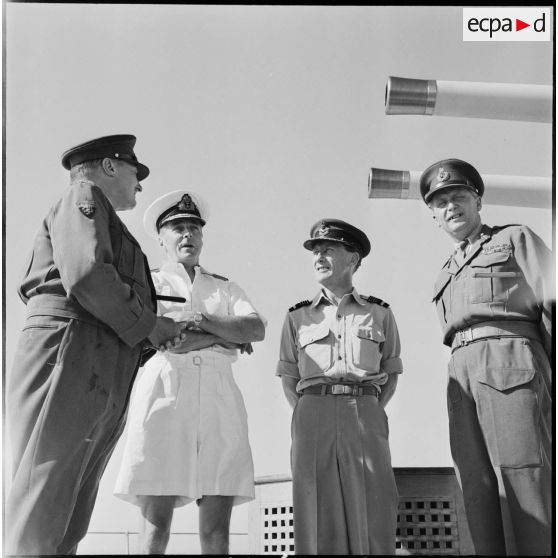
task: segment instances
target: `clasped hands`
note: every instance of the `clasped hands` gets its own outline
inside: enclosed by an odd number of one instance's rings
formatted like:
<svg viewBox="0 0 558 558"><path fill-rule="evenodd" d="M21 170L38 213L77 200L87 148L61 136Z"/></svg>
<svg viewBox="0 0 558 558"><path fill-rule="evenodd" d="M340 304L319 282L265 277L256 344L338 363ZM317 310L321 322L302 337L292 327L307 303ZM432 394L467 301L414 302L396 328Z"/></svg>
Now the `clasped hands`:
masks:
<svg viewBox="0 0 558 558"><path fill-rule="evenodd" d="M162 351L169 351L173 352L181 347L188 337L187 331L210 336L202 330L196 327L192 327L192 320L180 321L175 321L171 318L158 316L156 324L148 339L157 350ZM241 353L252 354L253 350L251 343L240 343L230 342L215 336L215 340L206 346L214 344L227 348L234 349L239 349ZM193 350L196 348L192 348L188 350Z"/></svg>
<svg viewBox="0 0 558 558"><path fill-rule="evenodd" d="M154 348L162 351L178 347L182 342L186 340L186 329L183 322L177 322L170 318L166 317L157 316L155 326L148 338Z"/></svg>

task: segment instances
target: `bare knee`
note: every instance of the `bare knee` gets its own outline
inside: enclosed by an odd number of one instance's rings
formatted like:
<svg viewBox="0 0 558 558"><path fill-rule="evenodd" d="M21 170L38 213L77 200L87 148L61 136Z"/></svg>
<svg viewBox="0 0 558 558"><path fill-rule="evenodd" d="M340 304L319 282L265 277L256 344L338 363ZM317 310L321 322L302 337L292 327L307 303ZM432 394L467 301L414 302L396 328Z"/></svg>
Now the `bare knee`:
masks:
<svg viewBox="0 0 558 558"><path fill-rule="evenodd" d="M229 533L230 519L233 501L233 497L211 496L205 496L199 501L200 513L200 540L203 554L227 554L229 551Z"/></svg>
<svg viewBox="0 0 558 558"><path fill-rule="evenodd" d="M174 510L175 496L139 496L141 513L142 517L150 523L158 527L170 529Z"/></svg>
<svg viewBox="0 0 558 558"><path fill-rule="evenodd" d="M160 554L164 553L170 537L170 532L174 508L175 496L139 496L142 519L140 530L140 552L147 554Z"/></svg>

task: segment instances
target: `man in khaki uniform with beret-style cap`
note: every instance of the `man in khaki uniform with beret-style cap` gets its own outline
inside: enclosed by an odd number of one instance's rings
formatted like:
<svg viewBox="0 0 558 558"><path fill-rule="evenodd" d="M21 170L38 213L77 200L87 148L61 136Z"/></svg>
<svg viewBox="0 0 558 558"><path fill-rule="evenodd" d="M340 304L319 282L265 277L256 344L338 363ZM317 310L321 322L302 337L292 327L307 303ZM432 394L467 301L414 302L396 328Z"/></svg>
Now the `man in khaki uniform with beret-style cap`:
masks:
<svg viewBox="0 0 558 558"><path fill-rule="evenodd" d="M484 184L477 170L467 162L456 159L447 159L432 164L420 177L421 196L430 208L437 223L455 242L455 251L445 263L435 284L434 297L446 344L452 349L447 392L451 449L459 482L462 487L467 518L476 552L483 555L503 555L507 552L522 555L547 555L551 553L551 454L552 331L551 327L554 303L552 264L552 255L541 239L526 226L512 225L490 227L482 224L480 214ZM506 514L512 531L508 532Z"/></svg>
<svg viewBox="0 0 558 558"><path fill-rule="evenodd" d="M290 308L283 325L277 374L281 378L286 397L293 407L291 460L293 484L295 553L300 554L395 554L395 544L398 498L391 462L388 438L389 430L384 407L393 395L402 366L398 331L393 314L388 304L374 297L360 295L353 286L353 274L370 251L370 243L363 231L339 219L322 219L313 226L304 247L312 252L315 277L322 288L312 301L303 301Z"/></svg>
<svg viewBox="0 0 558 558"><path fill-rule="evenodd" d="M140 181L147 177L149 169L138 161L133 150L136 139L133 135L113 135L89 141L66 151L62 157L63 167L70 170L71 184L43 221L21 280L19 293L28 310L7 387L8 429L12 447L13 477L5 511L5 553L9 555L43 555L75 553L78 544L87 531L101 476L123 428L131 386L140 362L156 351L149 346L177 346L183 337L179 324L168 318L157 317L155 294L146 259L138 244L114 211L133 209Z"/></svg>

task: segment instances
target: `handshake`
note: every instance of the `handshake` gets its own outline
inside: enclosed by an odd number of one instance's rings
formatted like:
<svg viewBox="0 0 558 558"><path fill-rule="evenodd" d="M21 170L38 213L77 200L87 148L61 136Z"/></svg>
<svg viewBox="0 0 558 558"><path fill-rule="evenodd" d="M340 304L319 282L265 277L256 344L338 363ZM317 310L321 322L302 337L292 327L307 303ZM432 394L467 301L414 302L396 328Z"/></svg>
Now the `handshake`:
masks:
<svg viewBox="0 0 558 558"><path fill-rule="evenodd" d="M240 343L232 342L205 331L197 325L199 322L190 317L184 321L176 321L168 317L158 316L155 326L148 339L154 348L160 351L169 351L177 353L184 353L189 351L202 349L214 345L218 345L230 349L239 349L241 353L251 354L253 350L251 343Z"/></svg>

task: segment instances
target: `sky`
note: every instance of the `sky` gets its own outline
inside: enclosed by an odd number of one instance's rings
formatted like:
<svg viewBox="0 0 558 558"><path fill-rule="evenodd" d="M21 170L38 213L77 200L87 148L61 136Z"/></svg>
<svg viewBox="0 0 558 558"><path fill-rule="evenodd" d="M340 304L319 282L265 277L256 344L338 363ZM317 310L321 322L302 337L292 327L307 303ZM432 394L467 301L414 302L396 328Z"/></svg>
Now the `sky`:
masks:
<svg viewBox="0 0 558 558"><path fill-rule="evenodd" d="M432 297L434 279L452 249L452 242L435 225L428 209L421 201L368 199L369 167L418 171L443 158L456 157L472 162L482 174L550 177L552 173L552 128L550 124L453 117L385 115L384 96L388 77L552 85L552 44L548 42L462 42L462 7L411 6L244 6L5 3L5 166L4 203L5 375L10 369L26 308L15 293L22 267L42 219L70 182L60 163L61 152L83 141L106 134L131 133L137 136L136 155L152 169L134 210L119 214L143 247L153 268L161 264L159 247L142 228L143 212L154 199L171 190L188 189L200 193L210 205L211 217L204 229L203 266L240 284L268 322L265 341L255 344L253 356L241 356L233 368L246 404L256 476L289 473L290 411L275 373L282 321L289 307L317 293L309 252L301 247L313 223L324 217L341 218L364 230L373 249L353 278L358 291L388 301L399 326L404 372L388 409L392 462L395 467L451 466L445 400L445 376L449 350L443 346ZM99 530L117 521L131 527L136 509L111 495L122 449L120 442L104 476L92 525ZM481 215L487 224L526 223L551 246L554 238L552 207L541 209L484 205Z"/></svg>

